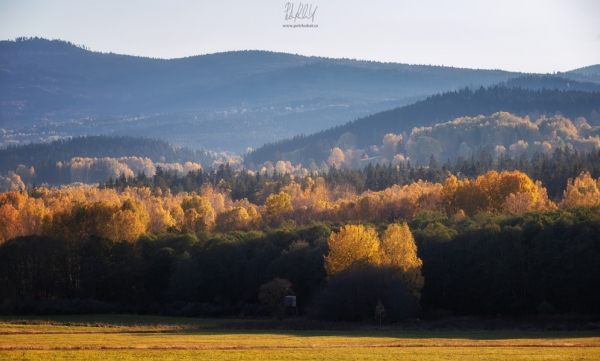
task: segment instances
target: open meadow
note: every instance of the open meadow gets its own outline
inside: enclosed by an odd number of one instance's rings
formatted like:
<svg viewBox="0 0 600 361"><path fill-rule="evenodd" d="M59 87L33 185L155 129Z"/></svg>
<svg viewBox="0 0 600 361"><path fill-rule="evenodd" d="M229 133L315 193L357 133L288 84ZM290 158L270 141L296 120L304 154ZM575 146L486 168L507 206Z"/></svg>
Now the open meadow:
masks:
<svg viewBox="0 0 600 361"><path fill-rule="evenodd" d="M0 360L42 360L49 359L90 361L111 359L130 360L192 360L203 359L226 360L318 360L322 359L343 360L378 360L385 359L420 360L464 360L475 359L498 360L595 360L600 358L600 331L565 331L547 332L505 331L404 331L393 329L360 329L348 331L255 330L256 322L240 320L226 320L118 315L89 315L91 316L5 317L0 319Z"/></svg>

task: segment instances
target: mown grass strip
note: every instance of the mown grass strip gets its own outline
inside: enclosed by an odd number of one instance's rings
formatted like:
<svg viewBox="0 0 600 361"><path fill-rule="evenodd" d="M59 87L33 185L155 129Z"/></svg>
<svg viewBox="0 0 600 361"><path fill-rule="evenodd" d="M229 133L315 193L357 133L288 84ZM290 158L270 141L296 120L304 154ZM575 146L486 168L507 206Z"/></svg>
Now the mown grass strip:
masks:
<svg viewBox="0 0 600 361"><path fill-rule="evenodd" d="M83 360L87 361L108 360L212 360L279 360L283 361L292 360L359 360L363 361L396 359L410 361L416 361L501 360L532 361L551 360L576 360L580 361L595 360L600 359L600 351L596 348L549 348L539 347L517 348L508 347L490 348L468 347L424 347L420 348L355 348L351 349L341 348L324 348L320 349L306 348L283 349L221 350L100 350L64 351L0 351L0 358L8 360L70 360L74 361Z"/></svg>
<svg viewBox="0 0 600 361"><path fill-rule="evenodd" d="M0 338L0 350L36 350L107 349L179 349L183 350L206 349L250 349L305 348L355 348L366 347L371 348L394 347L568 347L600 347L600 334L589 332L532 333L486 332L353 332L320 331L316 332L298 331L237 331L231 330L213 331L184 330L175 332L70 333L6 334Z"/></svg>

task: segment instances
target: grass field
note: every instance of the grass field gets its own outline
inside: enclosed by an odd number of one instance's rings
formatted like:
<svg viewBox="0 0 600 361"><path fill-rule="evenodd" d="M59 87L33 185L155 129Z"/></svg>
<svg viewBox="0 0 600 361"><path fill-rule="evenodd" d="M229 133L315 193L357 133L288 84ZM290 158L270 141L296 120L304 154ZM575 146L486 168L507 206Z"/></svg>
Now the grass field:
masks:
<svg viewBox="0 0 600 361"><path fill-rule="evenodd" d="M224 320L168 317L93 315L94 316L14 317L0 318L0 360L104 360L108 359L131 360L196 360L200 359L221 360L375 360L391 359L412 360L467 360L471 359L502 360L600 360L600 331L559 332L487 331L477 332L370 330L354 331L273 331L218 329Z"/></svg>

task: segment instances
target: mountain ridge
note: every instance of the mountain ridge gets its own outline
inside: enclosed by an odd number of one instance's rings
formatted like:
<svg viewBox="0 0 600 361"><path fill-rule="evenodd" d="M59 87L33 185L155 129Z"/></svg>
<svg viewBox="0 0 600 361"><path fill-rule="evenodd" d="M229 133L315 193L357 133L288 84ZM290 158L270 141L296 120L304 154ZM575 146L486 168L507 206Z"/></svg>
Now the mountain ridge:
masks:
<svg viewBox="0 0 600 361"><path fill-rule="evenodd" d="M333 59L263 51L243 51L209 54L167 60L89 51L83 47L57 40L29 39L16 41L0 41L0 127L10 129L28 126L44 126L51 122L65 122L76 119L193 112L188 121L196 126L195 133L201 139L195 145L188 126L173 126L167 140L177 144L205 149L225 144L229 147L239 146L240 150L299 133L317 131L369 113L383 110L380 103L407 104L433 93L471 85L488 85L510 78L514 73L497 70L477 70L436 66L400 64L346 59ZM235 114L237 124L250 123L257 139L245 143L244 138L248 131L228 135L232 141L223 138L211 143L213 128L209 121L226 112L231 117ZM103 130L103 134L132 135L124 127L116 123L112 128ZM143 136L160 137L165 132L150 128ZM69 135L74 136L88 134L91 129L86 129ZM253 119L240 115L244 110L260 119ZM338 105L345 107L333 114L328 109ZM153 127L144 123L137 128Z"/></svg>
<svg viewBox="0 0 600 361"><path fill-rule="evenodd" d="M165 139L174 144L199 149L225 150L238 152L299 134L310 134L388 109L413 103L430 95L469 87L490 86L523 75L499 70L484 70L437 66L374 62L365 60L335 59L262 51L238 51L209 54L173 59L159 59L90 51L85 47L62 41L35 38L16 41L0 41L0 127L12 133L0 135L0 146L44 140L49 134L63 137L98 134L123 136L128 135ZM586 82L586 76L574 75Z"/></svg>

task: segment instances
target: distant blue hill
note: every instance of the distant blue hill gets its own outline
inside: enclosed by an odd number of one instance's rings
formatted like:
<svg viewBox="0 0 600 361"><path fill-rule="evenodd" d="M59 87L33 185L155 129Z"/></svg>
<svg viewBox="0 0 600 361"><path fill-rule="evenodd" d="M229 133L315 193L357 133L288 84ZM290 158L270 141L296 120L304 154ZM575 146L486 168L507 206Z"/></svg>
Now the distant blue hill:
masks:
<svg viewBox="0 0 600 361"><path fill-rule="evenodd" d="M165 139L179 145L198 148L240 151L301 133L312 133L384 110L413 103L432 94L468 87L486 86L516 78L522 74L496 70L478 70L436 66L403 64L311 57L263 51L238 51L167 60L96 52L63 41L34 38L0 42L0 128L14 131L13 135L0 135L0 143L43 140L49 134L72 136L97 134L141 136Z"/></svg>
<svg viewBox="0 0 600 361"><path fill-rule="evenodd" d="M591 75L600 75L600 64L596 64L598 65L593 65L576 69L569 71L568 73L588 74Z"/></svg>

